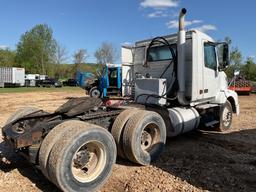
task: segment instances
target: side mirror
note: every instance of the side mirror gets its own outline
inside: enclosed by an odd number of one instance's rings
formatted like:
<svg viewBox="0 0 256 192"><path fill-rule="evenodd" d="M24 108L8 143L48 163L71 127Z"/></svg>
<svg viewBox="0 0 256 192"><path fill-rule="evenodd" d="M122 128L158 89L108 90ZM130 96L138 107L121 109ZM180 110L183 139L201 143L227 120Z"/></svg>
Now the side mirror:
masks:
<svg viewBox="0 0 256 192"><path fill-rule="evenodd" d="M229 47L227 43L225 42L223 43L218 43L217 47L218 49L218 55L219 67L219 71L223 71L224 70L229 66L230 62Z"/></svg>

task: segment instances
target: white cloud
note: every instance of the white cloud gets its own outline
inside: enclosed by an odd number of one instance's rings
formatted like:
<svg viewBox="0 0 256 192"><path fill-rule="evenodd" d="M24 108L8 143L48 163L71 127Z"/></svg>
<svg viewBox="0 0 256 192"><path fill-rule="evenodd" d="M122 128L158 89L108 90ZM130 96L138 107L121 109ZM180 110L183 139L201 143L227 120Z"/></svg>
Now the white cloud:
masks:
<svg viewBox="0 0 256 192"><path fill-rule="evenodd" d="M120 44L123 46L132 46L134 44L130 42L124 42Z"/></svg>
<svg viewBox="0 0 256 192"><path fill-rule="evenodd" d="M207 24L205 25L203 25L199 27L193 28L194 29L198 30L205 33L205 32L210 31L216 31L217 29L217 27L213 25Z"/></svg>
<svg viewBox="0 0 256 192"><path fill-rule="evenodd" d="M5 45L0 45L0 49L7 49L9 47Z"/></svg>
<svg viewBox="0 0 256 192"><path fill-rule="evenodd" d="M166 23L167 27L171 29L172 28L178 28L179 24L178 20L173 20L171 21L170 21ZM185 25L186 27L196 24L202 23L204 21L200 20L193 20L189 21L185 21Z"/></svg>
<svg viewBox="0 0 256 192"><path fill-rule="evenodd" d="M156 11L154 12L153 12L149 14L148 15L149 18L157 18L162 17L166 17L169 15L165 12L161 11Z"/></svg>
<svg viewBox="0 0 256 192"><path fill-rule="evenodd" d="M167 8L173 7L177 7L178 5L178 0L144 0L140 3L141 7L146 8L162 9Z"/></svg>

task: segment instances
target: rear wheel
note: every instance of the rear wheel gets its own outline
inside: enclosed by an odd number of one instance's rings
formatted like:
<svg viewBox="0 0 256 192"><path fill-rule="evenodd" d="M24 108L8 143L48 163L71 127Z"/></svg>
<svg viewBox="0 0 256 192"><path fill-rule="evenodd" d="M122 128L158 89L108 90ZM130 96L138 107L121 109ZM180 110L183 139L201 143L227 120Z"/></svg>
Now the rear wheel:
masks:
<svg viewBox="0 0 256 192"><path fill-rule="evenodd" d="M221 106L219 114L219 118L220 122L216 128L217 131L222 132L226 131L230 129L232 124L232 114L233 114L232 110L232 106L230 102L229 101L225 101L227 102Z"/></svg>
<svg viewBox="0 0 256 192"><path fill-rule="evenodd" d="M34 113L38 111L39 111L41 110L35 107L23 107L25 108L21 108L16 111L7 119L6 124L8 124L17 120L30 114Z"/></svg>
<svg viewBox="0 0 256 192"><path fill-rule="evenodd" d="M96 98L100 98L101 96L101 94L100 89L99 91L97 87L93 87L93 89L92 87L89 93L90 97Z"/></svg>
<svg viewBox="0 0 256 192"><path fill-rule="evenodd" d="M71 120L62 123L53 128L46 136L43 140L43 141L40 147L39 154L39 165L42 172L44 176L50 180L50 178L47 170L48 162L49 155L52 148L57 141L62 138L65 132L71 130L69 129L73 129L73 124L76 124L77 127L84 127L84 123L80 121L75 120Z"/></svg>
<svg viewBox="0 0 256 192"><path fill-rule="evenodd" d="M126 157L133 162L143 165L148 165L158 157L161 152L166 141L166 127L163 119L158 113L150 111L139 111L133 115L128 121L125 127L123 135L123 147Z"/></svg>
<svg viewBox="0 0 256 192"><path fill-rule="evenodd" d="M112 135L106 130L98 126L86 123L85 122L83 127L78 126L74 123L72 124L73 129L70 129L63 134L61 139L58 140L53 147L49 155L48 168L49 175L52 181L63 191L96 191L107 179L110 175L113 165L116 159L116 146Z"/></svg>
<svg viewBox="0 0 256 192"><path fill-rule="evenodd" d="M129 109L125 110L118 115L113 124L111 131L111 133L115 140L117 147L117 153L120 157L125 158L125 156L123 148L123 138L122 140L123 135L123 131L126 124L130 117L135 114L138 110L139 109L134 108L133 109Z"/></svg>

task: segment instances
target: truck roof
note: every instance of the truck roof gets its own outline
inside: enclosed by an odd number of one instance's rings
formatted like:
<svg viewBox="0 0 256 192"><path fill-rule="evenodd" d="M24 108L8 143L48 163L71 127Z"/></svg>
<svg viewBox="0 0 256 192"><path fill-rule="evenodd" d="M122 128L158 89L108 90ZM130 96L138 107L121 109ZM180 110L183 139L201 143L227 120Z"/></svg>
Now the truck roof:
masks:
<svg viewBox="0 0 256 192"><path fill-rule="evenodd" d="M186 37L187 39L192 38L192 34L195 33L199 35L204 37L206 39L210 39L208 40L214 41L211 37L204 33L198 30L194 29L192 30L190 30L186 32ZM145 46L149 44L152 40L153 38L149 39L143 40L140 41L137 41L135 44L136 48L138 46ZM161 36L164 38L168 40L169 41L177 41L178 36L177 33L173 33L175 34L165 35L167 36Z"/></svg>

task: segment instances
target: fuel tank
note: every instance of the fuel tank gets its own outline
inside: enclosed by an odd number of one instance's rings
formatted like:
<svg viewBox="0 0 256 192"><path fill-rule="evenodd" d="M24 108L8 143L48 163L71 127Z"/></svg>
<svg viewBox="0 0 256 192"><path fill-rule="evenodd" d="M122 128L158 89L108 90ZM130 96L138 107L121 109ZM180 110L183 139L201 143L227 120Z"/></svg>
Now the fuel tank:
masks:
<svg viewBox="0 0 256 192"><path fill-rule="evenodd" d="M167 129L168 137L172 137L191 131L195 129L199 126L200 120L200 116L196 109L191 107L176 107L168 109L172 127L168 130Z"/></svg>

